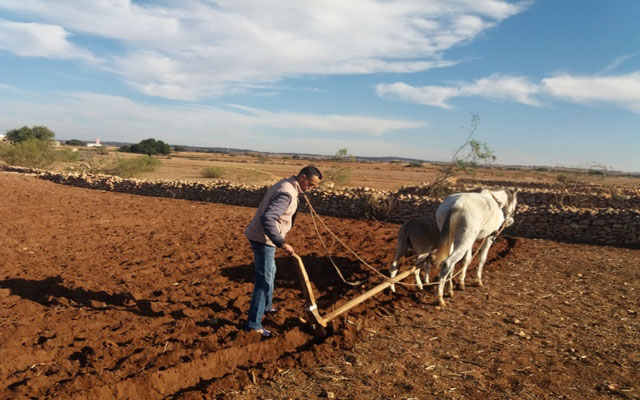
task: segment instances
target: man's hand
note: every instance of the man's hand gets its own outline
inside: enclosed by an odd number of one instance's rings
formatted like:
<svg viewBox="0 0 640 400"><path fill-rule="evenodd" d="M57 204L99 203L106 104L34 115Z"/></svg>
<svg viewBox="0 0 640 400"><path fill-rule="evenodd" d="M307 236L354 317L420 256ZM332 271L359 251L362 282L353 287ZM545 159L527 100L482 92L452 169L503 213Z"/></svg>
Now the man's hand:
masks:
<svg viewBox="0 0 640 400"><path fill-rule="evenodd" d="M292 246L286 243L285 243L282 248L282 249L286 251L288 255L292 256L296 253L295 252Z"/></svg>

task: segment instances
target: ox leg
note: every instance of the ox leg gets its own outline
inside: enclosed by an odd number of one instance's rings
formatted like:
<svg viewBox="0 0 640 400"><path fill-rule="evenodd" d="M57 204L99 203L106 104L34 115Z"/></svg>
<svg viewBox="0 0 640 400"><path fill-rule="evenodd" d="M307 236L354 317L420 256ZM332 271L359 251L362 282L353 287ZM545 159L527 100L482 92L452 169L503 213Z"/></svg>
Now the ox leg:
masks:
<svg viewBox="0 0 640 400"><path fill-rule="evenodd" d="M423 266L425 274L425 283L428 284L430 283L430 272L432 268L433 264L432 266L431 258L428 259L428 260L424 262Z"/></svg>
<svg viewBox="0 0 640 400"><path fill-rule="evenodd" d="M425 281L429 284L429 277L427 269L427 263L429 255L427 254L422 254L417 257L415 264L416 268L415 277L416 275L416 282L421 290L425 289L420 279L420 272L425 270L426 274Z"/></svg>
<svg viewBox="0 0 640 400"><path fill-rule="evenodd" d="M466 255L467 251L462 248L454 249L447 259L443 262L440 273L440 279L438 287L438 292L439 300L440 304L444 306L443 294L444 290L444 286L449 280L449 292L450 296L453 296L453 291L452 282L454 267L458 261L459 261Z"/></svg>
<svg viewBox="0 0 640 400"><path fill-rule="evenodd" d="M453 270L454 264L450 263L449 260L446 260L441 267L440 276L438 284L438 300L440 306L445 307L446 303L444 300L444 287L447 282L451 277Z"/></svg>
<svg viewBox="0 0 640 400"><path fill-rule="evenodd" d="M390 277L392 278L396 276L397 275L398 267L398 259L397 259L393 261L393 262L390 269ZM396 284L392 284L390 287L391 291L395 293L396 292L395 285Z"/></svg>
<svg viewBox="0 0 640 400"><path fill-rule="evenodd" d="M420 268L416 268L415 272L414 270L414 275L416 283L417 284L419 289L422 290L423 290L423 284L421 280L420 275L421 270Z"/></svg>
<svg viewBox="0 0 640 400"><path fill-rule="evenodd" d="M453 297L454 293L453 286L453 269L449 275L448 282L448 286L449 290L448 291L449 297Z"/></svg>
<svg viewBox="0 0 640 400"><path fill-rule="evenodd" d="M479 263L477 270L477 278L478 286L483 286L482 279L482 275L483 267L486 261L489 249L494 242L496 238L495 236L490 236L486 241L481 250Z"/></svg>
<svg viewBox="0 0 640 400"><path fill-rule="evenodd" d="M462 268L459 283L460 290L465 290L465 283L466 271L472 259L472 251L467 251L465 254Z"/></svg>

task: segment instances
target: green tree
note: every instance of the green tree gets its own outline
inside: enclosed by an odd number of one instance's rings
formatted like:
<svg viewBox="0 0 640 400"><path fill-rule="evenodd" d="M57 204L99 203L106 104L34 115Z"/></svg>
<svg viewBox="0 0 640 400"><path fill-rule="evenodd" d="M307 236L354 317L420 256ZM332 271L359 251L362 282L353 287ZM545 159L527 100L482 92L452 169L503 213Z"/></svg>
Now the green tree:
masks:
<svg viewBox="0 0 640 400"><path fill-rule="evenodd" d="M478 113L471 113L471 125L468 136L461 146L454 151L451 161L441 170L435 180L429 187L429 191L430 195L446 195L449 191L447 184L448 179L456 175L462 171L467 171L474 168L480 161L487 163L493 162L497 159L494 153L486 143L475 140L474 137L479 125L480 117Z"/></svg>
<svg viewBox="0 0 640 400"><path fill-rule="evenodd" d="M44 126L34 126L32 129L35 138L40 140L47 141L51 141L55 137L55 133L48 128Z"/></svg>
<svg viewBox="0 0 640 400"><path fill-rule="evenodd" d="M18 143L30 139L34 138L33 134L32 129L27 126L23 126L22 128L7 131L6 136L7 140L13 143Z"/></svg>
<svg viewBox="0 0 640 400"><path fill-rule="evenodd" d="M31 139L36 139L46 141L50 141L55 137L55 133L48 128L44 126L35 126L31 128L27 126L23 126L23 127L16 129L11 130L6 133L6 138L13 143L17 143L25 141Z"/></svg>
<svg viewBox="0 0 640 400"><path fill-rule="evenodd" d="M348 149L346 148L340 148L335 154L332 159L332 161L343 162L349 161L350 162L354 161L355 157L353 155L349 155L348 153Z"/></svg>
<svg viewBox="0 0 640 400"><path fill-rule="evenodd" d="M171 150L170 146L162 141L151 138L140 141L138 144L127 145L123 145L118 149L122 152L127 152L143 154L150 155L155 155L159 154L168 155L170 154Z"/></svg>
<svg viewBox="0 0 640 400"><path fill-rule="evenodd" d="M86 144L85 142L77 139L73 139L65 141L64 145L75 146L85 146Z"/></svg>

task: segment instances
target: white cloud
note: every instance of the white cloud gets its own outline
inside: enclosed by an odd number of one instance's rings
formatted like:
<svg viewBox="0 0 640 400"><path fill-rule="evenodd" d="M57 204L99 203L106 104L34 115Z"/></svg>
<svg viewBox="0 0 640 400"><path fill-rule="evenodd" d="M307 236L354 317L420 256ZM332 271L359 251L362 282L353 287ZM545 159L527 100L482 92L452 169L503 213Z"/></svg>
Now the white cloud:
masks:
<svg viewBox="0 0 640 400"><path fill-rule="evenodd" d="M610 63L601 71L596 75L604 75L616 69L621 65L628 60L638 56L640 53L636 52L637 53L627 54L620 56L615 59Z"/></svg>
<svg viewBox="0 0 640 400"><path fill-rule="evenodd" d="M556 98L573 103L589 105L594 105L607 104L630 110L636 113L640 113L640 72L635 72L630 74L604 77L599 77L560 75L542 80L542 85L545 91Z"/></svg>
<svg viewBox="0 0 640 400"><path fill-rule="evenodd" d="M310 133L319 138L341 134L347 141L349 137L365 141L391 132L422 127L427 124L422 121L399 120L353 115L327 115L275 112L235 105L225 108L194 105L184 106L157 106L138 103L123 97L83 92L74 92L50 98L39 97L35 100L28 93L11 99L0 97L0 130L25 125L46 125L55 131L60 138L90 139L100 137L115 141L137 142L148 137L154 137L173 143L200 145L264 149L272 141L279 137L295 137ZM36 117L32 112L34 101L38 102L38 112ZM285 140L280 140L280 149L287 145Z"/></svg>
<svg viewBox="0 0 640 400"><path fill-rule="evenodd" d="M491 100L515 102L531 106L543 106L540 97L583 105L598 106L606 104L631 111L640 114L640 71L629 74L613 76L574 76L566 74L545 78L538 84L532 82L522 77L494 75L479 79L471 83L460 82L455 86L429 86L415 87L399 82L391 84L376 84L376 93L382 98L449 109L453 107L448 103L453 99L459 97L483 97Z"/></svg>
<svg viewBox="0 0 640 400"><path fill-rule="evenodd" d="M389 84L380 84L376 85L376 91L379 97L430 106L434 106L448 109L452 107L447 102L450 98L459 96L460 92L457 88L449 87L429 86L415 87L399 82Z"/></svg>
<svg viewBox="0 0 640 400"><path fill-rule="evenodd" d="M323 115L304 113L295 113L273 112L241 106L233 106L248 113L247 122L253 125L257 125L264 127L283 129L335 133L344 133L361 134L375 136L380 136L388 132L397 130L418 128L424 126L425 122L420 122L347 115Z"/></svg>
<svg viewBox="0 0 640 400"><path fill-rule="evenodd" d="M0 9L6 9L26 19L32 19L63 26L72 31L86 33L99 37L132 41L161 41L177 32L179 25L179 20L170 14L171 10L156 6L140 6L129 0L60 0L56 1L38 0L3 0L0 4Z"/></svg>
<svg viewBox="0 0 640 400"><path fill-rule="evenodd" d="M539 92L538 86L520 77L493 75L486 78L479 79L472 83L460 83L456 86L429 86L415 87L399 82L391 84L378 84L376 88L377 94L384 98L449 109L453 107L447 101L457 97L481 96L492 100L513 101L534 106L539 106L540 102L532 96Z"/></svg>
<svg viewBox="0 0 640 400"><path fill-rule="evenodd" d="M487 29L522 11L526 5L497 0L408 0L391 2L375 0L318 0L312 1L278 0L264 1L238 0L166 2L159 3L135 2L128 0L61 0L54 2L43 0L2 0L0 6L25 21L46 24L88 38L108 39L127 51L112 57L106 68L121 76L134 87L149 95L178 99L198 99L253 87L257 84L277 82L285 77L313 74L362 74L380 72L414 72L451 65L452 61L442 60L443 52L452 47L472 40ZM91 40L84 40L84 45L91 49ZM9 51L18 52L17 46L12 46Z"/></svg>
<svg viewBox="0 0 640 400"><path fill-rule="evenodd" d="M513 101L533 106L539 106L542 104L536 99L533 96L539 92L539 86L522 77L518 77L497 75L493 75L486 78L476 80L473 84L463 85L459 88L461 95L468 96L480 96L495 100Z"/></svg>
<svg viewBox="0 0 640 400"><path fill-rule="evenodd" d="M37 23L26 23L14 22L0 19L0 49L11 52L20 56L31 57L39 57L57 59L80 59L85 61L94 62L98 61L90 52L75 45L68 41L69 34L60 26Z"/></svg>

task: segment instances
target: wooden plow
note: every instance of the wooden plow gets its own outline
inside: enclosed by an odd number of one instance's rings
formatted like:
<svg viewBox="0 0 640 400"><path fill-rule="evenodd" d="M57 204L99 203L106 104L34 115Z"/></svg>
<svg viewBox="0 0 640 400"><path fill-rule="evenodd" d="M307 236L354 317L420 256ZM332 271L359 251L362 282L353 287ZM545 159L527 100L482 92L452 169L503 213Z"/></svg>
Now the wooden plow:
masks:
<svg viewBox="0 0 640 400"><path fill-rule="evenodd" d="M306 298L306 304L305 309L307 313L308 321L313 332L316 337L325 337L327 334L327 329L328 323L387 288L414 273L416 267L414 266L410 269L400 273L393 278L391 278L345 303L333 311L323 316L319 312L308 276L302 260L296 253L292 256L297 260L298 268L298 272L302 288Z"/></svg>

